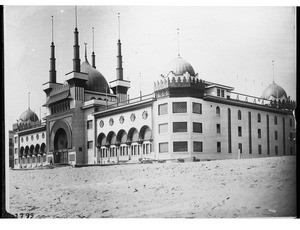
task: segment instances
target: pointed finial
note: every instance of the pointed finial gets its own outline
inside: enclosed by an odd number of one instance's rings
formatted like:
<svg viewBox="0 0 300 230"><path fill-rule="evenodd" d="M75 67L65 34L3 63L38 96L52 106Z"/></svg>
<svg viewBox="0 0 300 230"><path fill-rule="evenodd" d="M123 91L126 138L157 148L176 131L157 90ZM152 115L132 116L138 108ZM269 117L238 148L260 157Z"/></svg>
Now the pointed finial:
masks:
<svg viewBox="0 0 300 230"><path fill-rule="evenodd" d="M118 38L120 41L120 13L118 13Z"/></svg>
<svg viewBox="0 0 300 230"><path fill-rule="evenodd" d="M75 6L75 28L77 28L77 6Z"/></svg>
<svg viewBox="0 0 300 230"><path fill-rule="evenodd" d="M54 43L54 37L53 32L54 34L53 25L53 16L51 17L52 23L52 43Z"/></svg>
<svg viewBox="0 0 300 230"><path fill-rule="evenodd" d="M177 32L178 46L178 57L180 57L180 49L179 44L180 46L179 39L179 28L177 28Z"/></svg>
<svg viewBox="0 0 300 230"><path fill-rule="evenodd" d="M28 108L30 111L30 92L28 92Z"/></svg>
<svg viewBox="0 0 300 230"><path fill-rule="evenodd" d="M87 59L87 43L84 43L85 47L85 59Z"/></svg>
<svg viewBox="0 0 300 230"><path fill-rule="evenodd" d="M93 39L93 53L94 51L94 27L92 27L92 31Z"/></svg>
<svg viewBox="0 0 300 230"><path fill-rule="evenodd" d="M273 84L274 82L274 60L272 60L273 70Z"/></svg>

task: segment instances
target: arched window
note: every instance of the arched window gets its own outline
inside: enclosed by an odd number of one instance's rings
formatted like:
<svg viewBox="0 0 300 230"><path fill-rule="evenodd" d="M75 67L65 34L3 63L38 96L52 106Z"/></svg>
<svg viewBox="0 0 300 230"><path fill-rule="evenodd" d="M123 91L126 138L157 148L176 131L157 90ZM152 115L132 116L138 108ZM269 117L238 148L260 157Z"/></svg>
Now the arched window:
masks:
<svg viewBox="0 0 300 230"><path fill-rule="evenodd" d="M238 110L238 120L241 120L242 119L242 115L240 110Z"/></svg>
<svg viewBox="0 0 300 230"><path fill-rule="evenodd" d="M261 123L259 122L261 122L261 117L260 113L258 113L257 118L257 122Z"/></svg>
<svg viewBox="0 0 300 230"><path fill-rule="evenodd" d="M220 116L220 109L217 105L216 110L216 115L219 116Z"/></svg>

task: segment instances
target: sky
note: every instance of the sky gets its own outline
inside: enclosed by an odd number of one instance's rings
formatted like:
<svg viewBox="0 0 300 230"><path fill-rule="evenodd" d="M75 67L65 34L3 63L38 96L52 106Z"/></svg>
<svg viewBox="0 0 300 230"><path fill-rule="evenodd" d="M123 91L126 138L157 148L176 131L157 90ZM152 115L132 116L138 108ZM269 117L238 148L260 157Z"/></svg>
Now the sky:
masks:
<svg viewBox="0 0 300 230"><path fill-rule="evenodd" d="M84 62L84 43L87 43L88 59L91 64L92 40L92 27L95 27L95 41L96 67L104 76L108 83L116 78L118 27L118 13L120 13L120 20L124 78L131 81L131 87L128 93L131 98L138 97L140 89L144 95L153 92L153 83L159 80L169 62L176 58L178 54L178 42L180 55L192 65L199 78L204 80L232 86L235 92L247 94L260 97L263 91L273 80L273 67L272 63L274 59L274 82L283 87L292 100L296 100L295 7L276 7L272 6L264 7L238 7L164 6L81 6L77 7L80 54L81 61ZM40 109L43 116L47 110L42 106L46 101L46 97L41 85L49 81L51 31L51 16L54 17L54 39L56 58L57 82L64 83L65 74L72 71L73 50L75 19L74 6L4 6L5 93L5 120L8 130L28 107L28 95L30 91L30 107L40 118ZM177 28L179 28L179 41L177 34Z"/></svg>

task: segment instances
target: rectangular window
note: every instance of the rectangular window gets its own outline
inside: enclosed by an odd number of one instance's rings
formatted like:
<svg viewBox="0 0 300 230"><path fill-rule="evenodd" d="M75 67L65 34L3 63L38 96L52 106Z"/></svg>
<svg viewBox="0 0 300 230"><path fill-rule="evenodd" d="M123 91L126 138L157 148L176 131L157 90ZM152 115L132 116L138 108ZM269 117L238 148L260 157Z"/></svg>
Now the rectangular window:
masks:
<svg viewBox="0 0 300 230"><path fill-rule="evenodd" d="M220 153L221 151L221 142L217 142L217 152Z"/></svg>
<svg viewBox="0 0 300 230"><path fill-rule="evenodd" d="M196 152L203 152L203 143L201 142L194 141L193 144L193 151Z"/></svg>
<svg viewBox="0 0 300 230"><path fill-rule="evenodd" d="M162 133L168 133L168 123L163 123L165 124L159 124L159 131L160 135Z"/></svg>
<svg viewBox="0 0 300 230"><path fill-rule="evenodd" d="M193 132L196 133L202 133L202 123L193 122Z"/></svg>
<svg viewBox="0 0 300 230"><path fill-rule="evenodd" d="M220 89L217 89L217 96L220 96Z"/></svg>
<svg viewBox="0 0 300 230"><path fill-rule="evenodd" d="M187 113L187 102L173 102L173 113Z"/></svg>
<svg viewBox="0 0 300 230"><path fill-rule="evenodd" d="M194 103L193 101L193 113L200 114L202 114L202 104L200 103Z"/></svg>
<svg viewBox="0 0 300 230"><path fill-rule="evenodd" d="M221 90L221 97L225 97L225 95L224 90Z"/></svg>
<svg viewBox="0 0 300 230"><path fill-rule="evenodd" d="M275 155L278 155L278 146L275 146Z"/></svg>
<svg viewBox="0 0 300 230"><path fill-rule="evenodd" d="M241 137L242 137L242 127L240 126L238 126L238 136Z"/></svg>
<svg viewBox="0 0 300 230"><path fill-rule="evenodd" d="M94 121L90 120L88 121L87 122L87 129L92 129L93 127L93 122Z"/></svg>
<svg viewBox="0 0 300 230"><path fill-rule="evenodd" d="M17 154L18 147L17 149L16 147L14 153Z"/></svg>
<svg viewBox="0 0 300 230"><path fill-rule="evenodd" d="M178 142L173 142L173 151L176 152L184 152L188 151L188 142L186 141L182 141Z"/></svg>
<svg viewBox="0 0 300 230"><path fill-rule="evenodd" d="M238 146L239 151L240 149L240 153L242 153L242 143L239 143Z"/></svg>
<svg viewBox="0 0 300 230"><path fill-rule="evenodd" d="M161 115L169 113L168 112L168 105L169 104L166 103L158 105L158 115Z"/></svg>
<svg viewBox="0 0 300 230"><path fill-rule="evenodd" d="M217 134L220 134L221 132L220 124L216 124L216 128Z"/></svg>
<svg viewBox="0 0 300 230"><path fill-rule="evenodd" d="M258 138L261 138L261 129L258 129Z"/></svg>
<svg viewBox="0 0 300 230"><path fill-rule="evenodd" d="M275 116L274 119L274 125L277 125L277 116Z"/></svg>
<svg viewBox="0 0 300 230"><path fill-rule="evenodd" d="M187 132L187 122L173 122L173 132Z"/></svg>
<svg viewBox="0 0 300 230"><path fill-rule="evenodd" d="M159 153L164 153L168 152L168 142L163 142L165 143L159 143Z"/></svg>
<svg viewBox="0 0 300 230"><path fill-rule="evenodd" d="M275 140L278 140L278 132L276 130L274 134L275 136Z"/></svg>
<svg viewBox="0 0 300 230"><path fill-rule="evenodd" d="M87 149L92 149L93 145L93 141L88 141L87 144Z"/></svg>
<svg viewBox="0 0 300 230"><path fill-rule="evenodd" d="M258 145L258 154L262 154L262 146L260 145Z"/></svg>
<svg viewBox="0 0 300 230"><path fill-rule="evenodd" d="M14 138L15 141L13 142L17 143L17 137Z"/></svg>

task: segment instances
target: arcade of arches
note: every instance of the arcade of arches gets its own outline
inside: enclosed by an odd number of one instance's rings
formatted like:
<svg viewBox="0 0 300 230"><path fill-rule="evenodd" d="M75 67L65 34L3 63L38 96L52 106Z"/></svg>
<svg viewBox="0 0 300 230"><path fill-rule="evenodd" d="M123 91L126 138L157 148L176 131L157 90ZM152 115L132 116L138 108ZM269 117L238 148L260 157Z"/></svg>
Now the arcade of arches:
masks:
<svg viewBox="0 0 300 230"><path fill-rule="evenodd" d="M46 147L45 143L40 144L42 145L38 144L29 146L23 146L20 148L19 155L19 160L21 167L25 168L39 166L44 165L42 164L46 163Z"/></svg>
<svg viewBox="0 0 300 230"><path fill-rule="evenodd" d="M97 149L98 147L97 156L97 162L101 164L103 160L109 161L111 157L112 158L122 158L122 156L127 156L130 160L132 156L141 157L151 153L152 151L152 132L149 126L143 126L139 131L133 127L127 132L123 129L119 130L117 134L111 130L106 136L103 132L99 134L97 140Z"/></svg>

